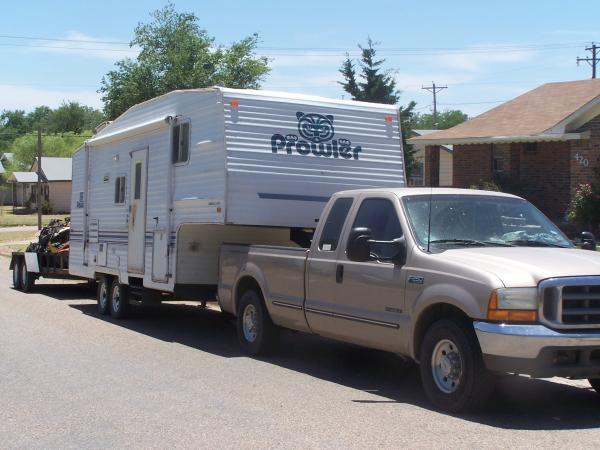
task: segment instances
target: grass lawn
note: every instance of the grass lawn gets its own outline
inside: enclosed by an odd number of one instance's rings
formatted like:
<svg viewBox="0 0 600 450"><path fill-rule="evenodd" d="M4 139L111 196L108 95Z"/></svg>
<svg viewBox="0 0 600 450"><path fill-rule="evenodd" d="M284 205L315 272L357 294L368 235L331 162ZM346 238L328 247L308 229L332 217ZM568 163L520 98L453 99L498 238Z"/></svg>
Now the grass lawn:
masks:
<svg viewBox="0 0 600 450"><path fill-rule="evenodd" d="M0 227L5 227L25 225L30 225L37 226L37 214L12 214L12 207L8 206L0 207ZM69 214L63 214L59 215L42 215L42 225L46 225L51 219L59 218L62 219Z"/></svg>
<svg viewBox="0 0 600 450"><path fill-rule="evenodd" d="M19 230L21 231L9 231L0 233L0 244L7 242L19 241L28 240L34 240L37 230L33 231L25 231Z"/></svg>

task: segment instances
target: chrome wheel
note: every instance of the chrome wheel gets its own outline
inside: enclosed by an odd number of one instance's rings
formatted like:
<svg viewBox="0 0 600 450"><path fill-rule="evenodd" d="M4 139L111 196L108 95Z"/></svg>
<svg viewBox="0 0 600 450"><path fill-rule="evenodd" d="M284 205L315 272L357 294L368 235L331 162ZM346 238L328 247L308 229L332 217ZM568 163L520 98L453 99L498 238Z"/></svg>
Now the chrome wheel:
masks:
<svg viewBox="0 0 600 450"><path fill-rule="evenodd" d="M242 320L242 324L244 337L247 341L252 343L256 340L258 332L258 316L257 311L254 305L248 304L244 310Z"/></svg>
<svg viewBox="0 0 600 450"><path fill-rule="evenodd" d="M112 303L112 307L113 311L120 311L121 305L121 289L119 284L118 283L114 283L112 291L111 301Z"/></svg>
<svg viewBox="0 0 600 450"><path fill-rule="evenodd" d="M461 380L463 369L463 361L459 350L455 343L448 339L444 339L439 341L432 352L431 365L434 382L441 391L447 394L451 394L457 390Z"/></svg>
<svg viewBox="0 0 600 450"><path fill-rule="evenodd" d="M108 306L108 289L106 281L102 281L99 288L98 301L99 299L100 308L105 311Z"/></svg>

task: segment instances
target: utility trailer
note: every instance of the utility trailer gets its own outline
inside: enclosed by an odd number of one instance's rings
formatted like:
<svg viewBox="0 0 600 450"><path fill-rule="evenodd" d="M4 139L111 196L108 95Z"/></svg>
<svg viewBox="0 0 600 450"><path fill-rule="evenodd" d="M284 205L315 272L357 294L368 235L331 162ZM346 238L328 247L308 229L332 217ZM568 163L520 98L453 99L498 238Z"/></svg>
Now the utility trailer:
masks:
<svg viewBox="0 0 600 450"><path fill-rule="evenodd" d="M9 268L13 274L13 286L19 290L26 292L31 291L37 279L41 277L48 279L62 279L85 280L84 278L73 275L69 273L69 252L60 253L44 252L12 252Z"/></svg>
<svg viewBox="0 0 600 450"><path fill-rule="evenodd" d="M218 282L218 260L221 245L226 242L254 244L306 246L328 199L337 191L360 188L405 186L405 172L398 110L394 106L278 92L215 88L175 91L134 106L100 130L73 155L73 173L69 275L99 281L98 295L100 311L118 316L131 298L215 300Z"/></svg>

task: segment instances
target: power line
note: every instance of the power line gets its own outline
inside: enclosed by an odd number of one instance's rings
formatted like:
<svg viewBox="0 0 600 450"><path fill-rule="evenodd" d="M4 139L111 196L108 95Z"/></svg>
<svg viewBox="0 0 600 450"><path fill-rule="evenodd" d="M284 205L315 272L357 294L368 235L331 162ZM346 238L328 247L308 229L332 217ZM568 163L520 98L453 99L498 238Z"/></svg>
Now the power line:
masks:
<svg viewBox="0 0 600 450"><path fill-rule="evenodd" d="M62 38L42 37L24 36L8 35L0 35L0 38L12 39L27 40L55 41L62 42L69 42L92 43L110 44L121 45L130 45L130 42L116 41L88 40L80 39L70 39Z"/></svg>
<svg viewBox="0 0 600 450"><path fill-rule="evenodd" d="M592 53L592 57L584 58L577 57L576 61L578 66L580 61L588 62L592 68L592 79L596 79L596 66L600 58L600 53L597 52L600 50L600 46L597 46L593 41L591 47L586 47L586 51L590 51Z"/></svg>

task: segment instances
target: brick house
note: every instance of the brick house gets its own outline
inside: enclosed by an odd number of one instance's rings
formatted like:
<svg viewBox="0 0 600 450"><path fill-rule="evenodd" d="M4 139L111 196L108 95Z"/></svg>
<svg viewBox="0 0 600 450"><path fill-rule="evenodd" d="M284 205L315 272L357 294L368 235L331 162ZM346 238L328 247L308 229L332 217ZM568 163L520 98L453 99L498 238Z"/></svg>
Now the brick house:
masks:
<svg viewBox="0 0 600 450"><path fill-rule="evenodd" d="M453 128L409 139L410 143L425 146L425 186L439 186L440 145L453 145L453 160L452 183L454 187L467 188L487 180L496 180L506 190L520 194L529 200L554 220L562 221L575 190L582 183L592 182L594 178L594 168L600 167L600 79L545 84Z"/></svg>

